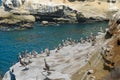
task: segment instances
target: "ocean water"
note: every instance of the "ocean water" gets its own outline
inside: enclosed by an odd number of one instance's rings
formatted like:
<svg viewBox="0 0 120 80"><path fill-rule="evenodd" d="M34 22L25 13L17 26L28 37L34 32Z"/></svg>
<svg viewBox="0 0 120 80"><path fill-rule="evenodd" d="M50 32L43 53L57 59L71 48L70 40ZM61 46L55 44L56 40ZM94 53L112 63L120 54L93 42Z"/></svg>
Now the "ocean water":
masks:
<svg viewBox="0 0 120 80"><path fill-rule="evenodd" d="M92 31L95 35L98 32L100 27L103 27L104 30L107 26L107 22L94 22L96 23L80 24L63 24L51 26L42 26L39 24L34 24L34 28L32 29L20 31L18 31L4 32L0 31L0 71L2 71L3 75L8 69L9 71L10 66L12 66L12 64L17 62L18 54L19 52L23 51L27 50L26 49L30 51L35 50L39 52L42 50L46 49L44 48L54 49L62 40L68 38L66 37L71 37L72 39L76 39L76 40L81 38L82 37L88 36Z"/></svg>
<svg viewBox="0 0 120 80"><path fill-rule="evenodd" d="M0 4L1 6L1 2L3 1L0 0Z"/></svg>

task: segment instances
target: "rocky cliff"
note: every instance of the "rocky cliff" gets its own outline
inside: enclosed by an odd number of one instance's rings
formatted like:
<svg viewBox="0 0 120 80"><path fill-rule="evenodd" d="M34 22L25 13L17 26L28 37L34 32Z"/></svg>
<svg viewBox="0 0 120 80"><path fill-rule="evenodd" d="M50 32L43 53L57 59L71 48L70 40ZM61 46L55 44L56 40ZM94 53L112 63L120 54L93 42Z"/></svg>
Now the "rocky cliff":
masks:
<svg viewBox="0 0 120 80"><path fill-rule="evenodd" d="M110 19L109 23L108 28L107 28L104 36L98 40L96 41L100 44L96 47L100 47L101 48L97 51L96 55L93 56L90 61L90 65L86 65L76 73L73 75L72 80L80 80L78 79L85 80L118 80L120 79L119 74L120 76L120 12L117 12L117 13L113 15L112 19ZM87 73L89 69L91 69L95 72L93 73L87 74ZM94 63L95 61L95 65ZM93 78L95 79L92 79Z"/></svg>
<svg viewBox="0 0 120 80"><path fill-rule="evenodd" d="M38 21L38 22L45 21L53 22L58 23L58 22L61 23L74 23L78 22L76 16L77 11L63 4L46 4L41 2L35 1L31 2L30 0L26 1L28 0L3 0L2 3L1 10L0 8L1 12L1 16L0 23L2 26L1 26L3 30L4 30L7 26L8 29L9 26L14 27L14 26L20 28L29 28L33 27L31 26L33 22ZM3 28L4 26L5 28ZM5 14L2 14L3 13Z"/></svg>
<svg viewBox="0 0 120 80"><path fill-rule="evenodd" d="M32 28L32 26L31 26L35 20L34 16L33 16L29 14L23 14L27 12L25 11L21 11L16 10L15 9L15 13L13 10L9 12L3 11L5 10L0 9L0 13L1 11L0 16L0 23L1 27L0 25L2 31L3 30L9 30L7 31L11 30L8 28L12 28L10 29L14 28L18 29L17 30L25 28ZM18 11L18 15L17 12L17 11Z"/></svg>
<svg viewBox="0 0 120 80"><path fill-rule="evenodd" d="M70 39L63 41L64 42L55 49L49 51L48 49L41 53L42 54L37 54L37 52L33 51L32 54L27 53L24 55L28 57L21 57L19 54L20 59L19 62L12 66L9 71L5 73L3 80L10 80L10 73L13 69L12 75L13 73L16 77L16 79L25 80L36 80L34 79L40 80L38 79L44 80L48 79L49 80L118 80L120 79L119 74L120 76L120 12L118 12L110 19L108 27L104 33L101 29L97 36L94 36L92 33L89 38L85 39L81 39L80 41L75 41Z"/></svg>
<svg viewBox="0 0 120 80"><path fill-rule="evenodd" d="M2 26L5 26L9 24L12 26L14 24L19 24L16 26L31 26L31 22L39 21L37 22L45 21L59 23L82 23L87 22L98 21L109 20L113 14L117 12L119 8L120 7L118 2L114 3L112 3L105 1L86 1L84 2L80 1L70 2L67 0L60 1L56 0L49 1L47 0L41 1L43 0L2 0L2 4L1 11L2 12L6 13L3 15L1 15L1 19L0 21ZM7 16L7 20L6 18L5 15ZM27 17L28 16L30 17Z"/></svg>

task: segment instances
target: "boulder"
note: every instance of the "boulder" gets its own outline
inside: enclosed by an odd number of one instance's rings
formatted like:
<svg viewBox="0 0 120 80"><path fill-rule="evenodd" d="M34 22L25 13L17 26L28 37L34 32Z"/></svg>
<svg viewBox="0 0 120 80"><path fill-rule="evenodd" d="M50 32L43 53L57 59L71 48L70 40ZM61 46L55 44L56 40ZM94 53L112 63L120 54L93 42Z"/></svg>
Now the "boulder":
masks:
<svg viewBox="0 0 120 80"><path fill-rule="evenodd" d="M90 69L89 71L88 69L88 74L93 74L94 72L94 70Z"/></svg>
<svg viewBox="0 0 120 80"><path fill-rule="evenodd" d="M41 24L44 25L48 25L48 21L42 21Z"/></svg>

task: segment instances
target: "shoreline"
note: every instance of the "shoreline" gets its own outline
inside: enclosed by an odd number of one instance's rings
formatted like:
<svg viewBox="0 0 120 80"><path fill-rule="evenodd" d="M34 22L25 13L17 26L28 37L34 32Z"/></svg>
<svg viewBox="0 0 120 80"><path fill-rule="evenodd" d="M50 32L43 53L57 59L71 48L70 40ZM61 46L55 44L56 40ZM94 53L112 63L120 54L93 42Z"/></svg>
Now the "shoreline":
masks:
<svg viewBox="0 0 120 80"><path fill-rule="evenodd" d="M120 41L120 31L119 24L120 24L119 20L120 12L119 12L113 16L112 20L110 20L109 25L108 23L109 29L108 27L104 33L102 29L100 29L97 36L95 36L92 34L91 33L90 37L86 37L86 39L82 39L81 37L80 41L76 41L69 38L67 40L63 40L61 44L54 50L52 50L46 49L39 54L35 51L30 52L26 51L25 52L24 51L25 55L20 54L19 57L19 62L12 66L9 71L5 73L3 80L10 80L11 75L9 74L12 73L15 77L16 79L25 80L33 80L38 79L36 80L42 79L42 80L46 79L50 79L52 80L56 79L60 80L64 79L65 80L75 80L73 79L80 80L78 79L85 80L83 79L87 80L94 79L94 80L99 79L106 79L108 80L110 76L114 70L119 68L119 64L120 65L118 61L119 59ZM118 57L119 58L114 58L114 57ZM114 80L114 77L112 77L113 79ZM120 74L118 73L117 73L118 75Z"/></svg>
<svg viewBox="0 0 120 80"><path fill-rule="evenodd" d="M9 24L8 27L7 26L2 26L2 25L0 26L0 31L3 31L3 32L11 32L11 31L21 31L21 30L33 29L34 27L33 27L35 24L38 24L44 27L48 27L48 26L58 26L62 24L91 24L91 23L96 23L96 22L107 22L108 23L108 20L104 20L104 21L88 21L88 22L84 22L84 23L56 23L56 22L48 22L44 24L44 23L41 22L38 22L37 21L32 24L30 24L31 25L31 27L29 25L27 25L27 27L25 28L25 27L17 27L16 24L11 27L9 27ZM28 24L29 24L29 23Z"/></svg>
<svg viewBox="0 0 120 80"><path fill-rule="evenodd" d="M19 80L20 77L20 80L24 79L24 78L29 80L30 79L38 79L42 78L43 79L47 78L54 79L62 78L66 80L75 80L73 79L79 80L75 78L76 74L79 73L79 77L78 78L80 77L81 79L85 78L84 75L87 77L88 76L86 74L89 70L92 71L91 75L89 76L88 77L89 78L94 77L98 78L96 74L98 73L94 73L95 70L96 72L95 66L97 66L99 65L103 67L104 62L103 61L101 65L101 61L104 59L102 54L104 54L104 51L108 48L109 48L108 44L109 40L105 39L107 32L103 33L103 31L101 28L99 33L98 31L98 35L96 35L95 43L93 43L89 42L89 38L91 42L91 40L89 37L85 39L80 39L83 40L79 42L77 39L77 41L71 40L69 37L67 40L63 40L61 44L54 50L50 50L50 53L48 49L44 51L46 52L40 52L43 54L39 54L35 51L31 52L28 52L24 55L29 57L23 57L21 58L25 60L21 61L23 62L22 66L20 62L19 62L12 66L8 72L4 75L4 79L2 80L6 80L7 77L9 80L10 76L9 77L9 72L14 69L13 75L14 73ZM50 67L50 71L47 71L46 70L45 63ZM104 76L104 74L100 76L100 78L105 76L105 75L109 73L106 73L106 71ZM29 74L33 72L30 71L33 71L37 73L35 73L34 75ZM24 65L27 61L27 66L25 67ZM23 74L24 72L25 76L24 76L20 74ZM81 69L83 69L82 73L81 70ZM105 71L103 68L102 71ZM87 65L88 68L86 68ZM96 76L91 76L94 75ZM56 50L57 48L57 52ZM84 69L85 66L85 70ZM100 68L101 70L101 67ZM99 72L99 69L98 70ZM37 72L36 71L39 71ZM44 73L41 73L42 72ZM50 75L49 73L50 72ZM64 76L65 75L67 76ZM27 76L29 77L26 77ZM41 77L38 77L39 76Z"/></svg>
<svg viewBox="0 0 120 80"><path fill-rule="evenodd" d="M31 79L30 76L29 77L29 78L25 80L28 80L33 79L31 74L27 74L32 72L31 71L34 67L34 70L38 71L38 72L35 72L38 73L32 76L36 77L35 76L39 76L38 75L36 75L39 73L39 75L40 77L40 75L42 76L37 79L44 78L46 77L44 76L40 73L42 72L44 72L44 60L45 58L47 63L53 71L49 71L51 74L47 76L49 78L56 78L56 79L60 78L60 76L61 74L61 78L65 79L66 80L71 80L70 77L70 76L74 74L82 67L87 64L89 63L87 62L86 61L87 60L88 60L94 55L93 51L94 53L96 46L92 46L92 44L88 42L84 43L84 38L82 43L77 42L79 43L75 43L73 42L70 46L70 44L68 41L67 44L64 44L64 47L61 47L61 45L59 45L60 47L58 48L60 48L56 53L56 48L55 50L51 50L49 56L47 56L46 52L41 54L36 54L38 53L36 52L35 51L36 55L36 58L32 57L31 59L29 54L29 58L26 57L31 63L27 65L26 70L28 67L28 70L22 71L26 68L24 67L25 66L21 67L19 62L15 64L15 65L10 68L10 70L14 69L14 74L15 74L17 79L24 80L25 78L25 77L24 75L22 79L22 75L21 77L19 73L24 73L26 76L30 75L31 75ZM3 80L9 80L9 70L4 76ZM71 66L71 70L76 66L76 70L75 68L74 70L69 72L70 69L70 65L74 65L73 67ZM80 60L83 62L79 63L79 61L77 64L76 60L77 61ZM87 49L89 52L85 51L83 51ZM46 70L44 74L47 75ZM77 67L79 65L81 65L81 67ZM55 77L55 73L56 75L58 77ZM30 55L33 56L34 56L35 55ZM57 63L55 62L56 60L57 62ZM67 76L62 76L64 75L65 75ZM4 77L7 76L7 78ZM95 45L97 45L96 43ZM80 50L80 54L79 52ZM90 52L91 50L92 52ZM84 63L84 59L85 61ZM69 68L67 68L67 67L69 67ZM87 54L84 54L85 53ZM75 61L75 64L74 62ZM61 72L62 71L64 72Z"/></svg>
<svg viewBox="0 0 120 80"><path fill-rule="evenodd" d="M46 4L43 4L43 2L37 3L35 2L33 5L31 2L31 7L27 5L29 3L27 2L23 5L17 6L19 7L14 7L11 9L7 8L6 6L10 7L9 6L9 5L2 3L5 5L1 6L1 11L5 14L0 14L1 15L0 18L1 18L0 23L2 26L0 26L4 28L11 27L6 25L10 25L14 28L16 27L16 23L17 25L18 30L34 28L32 27L33 23L38 22L45 25L51 25L52 22L52 24L63 23L86 23L98 21L108 21L112 15L113 14L117 12L117 10L115 9L111 9L113 10L109 11L109 3L100 1L98 1L102 3L101 4L97 4L99 3L95 1L90 2L88 1L83 2L79 1L72 2L66 1L66 3L62 3L61 0L59 4L57 1L58 0L53 0L53 2L46 2ZM118 7L116 8L119 8L118 3L114 5ZM41 23L42 21L47 23ZM79 5L79 4L83 4L84 5ZM8 30L5 31L9 31L9 28ZM104 8L102 7L105 6ZM85 8L82 8L83 7ZM27 17L28 16L30 17ZM4 29L3 30L4 32Z"/></svg>
<svg viewBox="0 0 120 80"><path fill-rule="evenodd" d="M14 78L22 80L37 80L42 79L42 80L46 79L55 80L55 79L62 80L72 80L80 78L82 80L88 80L92 79L93 80L106 78L105 76L109 75L110 72L115 70L116 66L119 66L119 54L120 46L119 48L120 42L120 38L119 33L120 35L120 30L119 23L120 25L119 15L120 13L118 13L112 17L108 25L109 27L110 28L106 29L105 34L101 29L97 36L95 36L91 34L90 37L86 38L87 39L82 39L79 41L71 40L70 38L66 40L63 40L61 44L55 49L54 50L50 50L47 48L39 54L35 51L30 52L26 51L22 53L24 53L24 55L20 53L19 56L19 62L12 66L9 71L8 70L4 76L3 80L10 80L11 76L14 75ZM94 19L90 17L88 18L84 17L83 14L79 13L78 17L76 17L80 19L80 22L83 22L87 20L85 19L90 19L94 20ZM67 23L71 19L75 19L75 15L71 16L73 17L67 15L67 18L69 18L69 20L65 18L64 19ZM62 6L63 7L62 10L66 10L65 9L75 12L68 7L64 6ZM49 24L46 20L42 23L47 24L45 23ZM57 20L63 21L63 17ZM59 5L60 10L61 12L61 5L60 7ZM31 17L35 19L34 17L30 15ZM101 21L101 17L96 19L100 19ZM35 21L29 20L33 22ZM13 16L12 16L13 18L15 17ZM96 67L97 65L97 69Z"/></svg>

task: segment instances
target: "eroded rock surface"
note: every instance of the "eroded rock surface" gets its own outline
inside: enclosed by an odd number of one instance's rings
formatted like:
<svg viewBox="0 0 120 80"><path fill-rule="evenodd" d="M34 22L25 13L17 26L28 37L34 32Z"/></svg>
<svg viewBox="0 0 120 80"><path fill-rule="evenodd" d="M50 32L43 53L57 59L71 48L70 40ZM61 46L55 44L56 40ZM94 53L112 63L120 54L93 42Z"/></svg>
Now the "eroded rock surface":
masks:
<svg viewBox="0 0 120 80"><path fill-rule="evenodd" d="M18 16L22 18L22 17L29 15L27 16L31 16L32 23L33 22L37 21L40 22L45 21L59 23L80 23L89 22L98 21L109 20L113 14L119 10L119 4L118 2L112 3L105 1L89 1L89 0L84 2L80 1L70 2L67 0L60 0L62 1L56 0L43 0L45 1L39 0L2 0L2 9L5 10L5 14L4 15L7 13L11 14L13 16L18 17ZM19 19L19 21L16 19L16 22L19 22L22 24L28 22L31 24L29 21L24 22L24 20L28 20L27 19L26 17L24 18L26 19L22 20ZM12 18L11 20L14 24L15 20L15 19ZM6 18L4 21L3 20L0 22L5 22ZM6 23L4 23L6 24L1 26L4 26L8 24ZM6 22L10 22L10 18L9 21L7 20ZM32 18L33 16L35 19L35 20ZM24 16L19 16L22 15Z"/></svg>

